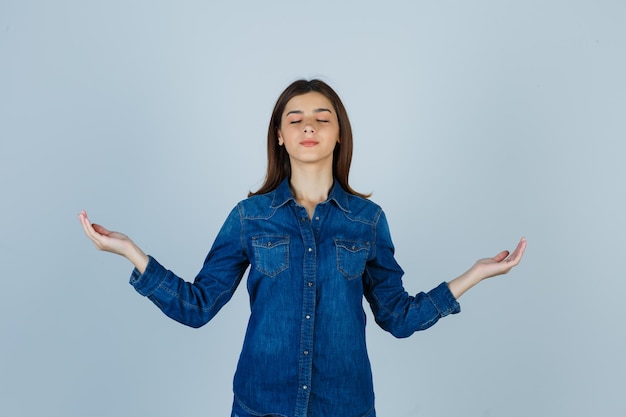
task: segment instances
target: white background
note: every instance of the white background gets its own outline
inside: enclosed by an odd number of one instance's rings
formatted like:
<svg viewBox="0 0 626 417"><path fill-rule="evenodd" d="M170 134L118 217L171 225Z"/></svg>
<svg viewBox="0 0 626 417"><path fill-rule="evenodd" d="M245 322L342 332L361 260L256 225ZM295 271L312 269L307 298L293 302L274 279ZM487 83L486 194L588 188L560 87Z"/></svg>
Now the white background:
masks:
<svg viewBox="0 0 626 417"><path fill-rule="evenodd" d="M75 215L85 208L93 220L126 233L169 268L192 281L229 209L260 185L265 172L265 136L272 105L283 88L297 78L321 77L338 91L350 114L356 140L351 184L360 192L370 192L387 214L409 292L427 290L462 273L478 258L494 255L527 235L529 247L521 265L508 275L481 284L460 299L463 312L410 339L397 340L370 321L367 331L380 416L625 416L626 332L623 313L625 232L626 46L626 7L624 1L238 1L15 1L0 0L0 267L0 416L228 416L232 398L231 383L249 311L244 285L214 321L197 331L171 321L126 284L132 267L124 259L96 251L84 235Z"/></svg>

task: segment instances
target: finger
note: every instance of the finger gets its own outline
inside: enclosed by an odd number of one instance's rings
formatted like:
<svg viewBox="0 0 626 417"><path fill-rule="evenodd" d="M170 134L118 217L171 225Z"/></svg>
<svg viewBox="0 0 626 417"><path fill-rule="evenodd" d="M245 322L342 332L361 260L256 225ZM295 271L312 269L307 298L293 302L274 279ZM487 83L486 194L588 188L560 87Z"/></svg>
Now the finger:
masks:
<svg viewBox="0 0 626 417"><path fill-rule="evenodd" d="M103 236L94 229L92 224L87 216L85 212L82 212L80 216L81 222L85 233L89 239L93 241L96 245L100 245L101 243L100 241Z"/></svg>
<svg viewBox="0 0 626 417"><path fill-rule="evenodd" d="M86 212L83 210L78 214L78 218L81 223L81 225L83 224L85 219L87 216Z"/></svg>
<svg viewBox="0 0 626 417"><path fill-rule="evenodd" d="M96 232L102 235L109 236L111 233L111 231L110 231L101 225L93 223L95 224L91 224L91 226L94 230Z"/></svg>
<svg viewBox="0 0 626 417"><path fill-rule="evenodd" d="M514 251L511 255L509 259L510 262L514 262L516 265L520 261L524 253L527 243L525 238L522 238Z"/></svg>
<svg viewBox="0 0 626 417"><path fill-rule="evenodd" d="M85 232L89 237L90 234L91 224L89 220L85 211L82 211L78 216L82 226Z"/></svg>
<svg viewBox="0 0 626 417"><path fill-rule="evenodd" d="M492 258L495 262L500 262L504 260L509 255L509 251L508 250L504 250Z"/></svg>

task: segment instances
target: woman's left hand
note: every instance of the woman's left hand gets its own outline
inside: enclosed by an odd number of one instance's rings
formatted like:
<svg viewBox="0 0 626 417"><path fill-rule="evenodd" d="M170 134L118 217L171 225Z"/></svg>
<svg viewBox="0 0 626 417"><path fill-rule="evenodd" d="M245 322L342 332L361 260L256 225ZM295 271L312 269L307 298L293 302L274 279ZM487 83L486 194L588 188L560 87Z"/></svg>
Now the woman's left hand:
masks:
<svg viewBox="0 0 626 417"><path fill-rule="evenodd" d="M491 258L484 258L477 261L472 268L479 278L479 281L488 278L507 273L520 262L524 253L526 246L526 239L522 238L515 249L512 254L507 250L501 252Z"/></svg>
<svg viewBox="0 0 626 417"><path fill-rule="evenodd" d="M481 281L488 278L508 273L514 267L520 263L527 245L526 238L522 238L515 249L512 253L506 250L499 253L495 256L491 258L484 258L479 260L466 272L448 283L449 288L453 295L457 299L469 289Z"/></svg>

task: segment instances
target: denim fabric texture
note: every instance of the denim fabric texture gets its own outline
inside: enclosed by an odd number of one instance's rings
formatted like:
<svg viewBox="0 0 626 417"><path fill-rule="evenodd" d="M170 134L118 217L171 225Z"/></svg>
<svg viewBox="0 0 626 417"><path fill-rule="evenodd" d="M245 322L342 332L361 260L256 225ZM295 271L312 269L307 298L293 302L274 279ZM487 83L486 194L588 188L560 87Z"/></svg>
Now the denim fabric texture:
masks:
<svg viewBox="0 0 626 417"><path fill-rule="evenodd" d="M363 308L363 297L367 299L377 324L397 337L405 337L434 325L439 318L461 310L445 282L428 292L411 296L403 289L402 272L394 257L394 249L384 212L374 202L346 193L336 181L326 202L318 204L311 220L304 207L297 204L286 179L277 189L270 193L249 198L239 203L228 216L193 283L187 282L167 270L151 257L144 273L133 270L130 282L140 294L146 296L168 316L188 326L199 327L205 324L228 302L250 265L247 281L251 312L245 338L233 383L235 399L233 415L246 416L321 417L374 417L374 392L365 336L366 317Z"/></svg>

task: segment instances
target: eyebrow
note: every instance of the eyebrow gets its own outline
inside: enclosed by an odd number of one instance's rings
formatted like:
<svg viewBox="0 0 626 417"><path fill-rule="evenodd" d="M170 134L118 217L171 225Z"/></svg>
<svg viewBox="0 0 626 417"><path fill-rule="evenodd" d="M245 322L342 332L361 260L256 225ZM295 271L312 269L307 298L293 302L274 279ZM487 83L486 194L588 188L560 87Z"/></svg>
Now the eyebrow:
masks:
<svg viewBox="0 0 626 417"><path fill-rule="evenodd" d="M326 108L318 108L313 110L313 113L328 112L332 114L332 112L330 109ZM291 114L303 114L305 113L301 110L293 110L289 112L285 115L287 116Z"/></svg>

